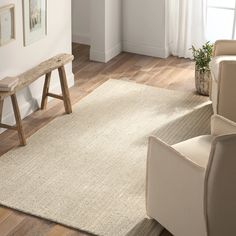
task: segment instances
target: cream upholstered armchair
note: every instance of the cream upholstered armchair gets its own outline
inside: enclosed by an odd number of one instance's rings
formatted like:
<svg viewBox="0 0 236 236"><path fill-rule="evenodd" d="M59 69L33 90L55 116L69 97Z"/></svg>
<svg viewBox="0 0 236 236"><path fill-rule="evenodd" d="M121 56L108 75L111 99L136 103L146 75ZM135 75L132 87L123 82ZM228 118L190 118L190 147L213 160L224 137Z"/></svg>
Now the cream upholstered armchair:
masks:
<svg viewBox="0 0 236 236"><path fill-rule="evenodd" d="M236 122L236 40L220 40L215 43L213 58L210 64L212 75L212 82L211 97L213 104L214 113L221 115L227 118Z"/></svg>
<svg viewBox="0 0 236 236"><path fill-rule="evenodd" d="M161 224L175 236L231 236L236 235L236 124L218 115L213 115L211 123L212 127L211 135L206 135L198 137L170 146L166 144L154 137L150 137L147 164L147 175L146 206L148 216L156 220Z"/></svg>

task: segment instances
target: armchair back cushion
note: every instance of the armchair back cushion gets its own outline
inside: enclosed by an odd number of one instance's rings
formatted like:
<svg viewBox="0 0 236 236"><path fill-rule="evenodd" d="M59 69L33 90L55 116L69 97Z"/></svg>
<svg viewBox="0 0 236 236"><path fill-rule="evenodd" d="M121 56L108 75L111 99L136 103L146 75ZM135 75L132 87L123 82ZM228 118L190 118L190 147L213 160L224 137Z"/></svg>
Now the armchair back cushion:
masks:
<svg viewBox="0 0 236 236"><path fill-rule="evenodd" d="M219 40L215 43L213 55L215 56L228 55L236 55L236 40Z"/></svg>

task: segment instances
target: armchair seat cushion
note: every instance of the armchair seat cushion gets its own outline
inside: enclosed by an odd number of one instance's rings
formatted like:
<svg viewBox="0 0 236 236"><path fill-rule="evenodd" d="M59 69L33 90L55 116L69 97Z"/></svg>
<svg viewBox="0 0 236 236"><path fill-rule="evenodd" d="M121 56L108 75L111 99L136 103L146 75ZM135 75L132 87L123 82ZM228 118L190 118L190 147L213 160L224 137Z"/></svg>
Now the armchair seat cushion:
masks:
<svg viewBox="0 0 236 236"><path fill-rule="evenodd" d="M184 156L190 161L205 169L206 169L208 162L210 154L211 149L211 145L214 138L214 136L210 135L204 135L202 136L196 137L180 143L176 144L172 146L173 148Z"/></svg>
<svg viewBox="0 0 236 236"><path fill-rule="evenodd" d="M222 55L224 56L219 56L213 57L212 61L210 63L210 67L213 77L214 80L218 81L219 77L220 69L220 63L224 61L236 61L236 56L234 55Z"/></svg>

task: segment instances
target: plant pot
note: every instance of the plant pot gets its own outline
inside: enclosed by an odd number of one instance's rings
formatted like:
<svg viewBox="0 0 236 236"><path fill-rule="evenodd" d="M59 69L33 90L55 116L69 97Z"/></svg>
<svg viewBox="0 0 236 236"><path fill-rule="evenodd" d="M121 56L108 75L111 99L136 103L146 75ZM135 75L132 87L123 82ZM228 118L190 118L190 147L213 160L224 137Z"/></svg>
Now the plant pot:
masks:
<svg viewBox="0 0 236 236"><path fill-rule="evenodd" d="M210 70L208 70L204 72L198 71L200 70L195 69L195 83L196 89L198 93L205 96L209 96L210 84L211 77L211 73Z"/></svg>

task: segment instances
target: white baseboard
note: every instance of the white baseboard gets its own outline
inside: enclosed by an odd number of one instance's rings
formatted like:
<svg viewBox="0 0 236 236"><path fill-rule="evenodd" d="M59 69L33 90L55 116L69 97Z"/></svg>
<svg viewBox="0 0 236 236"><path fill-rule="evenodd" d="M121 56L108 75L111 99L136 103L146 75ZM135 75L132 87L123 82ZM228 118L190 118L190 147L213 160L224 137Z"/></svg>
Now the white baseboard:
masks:
<svg viewBox="0 0 236 236"><path fill-rule="evenodd" d="M112 48L106 51L106 52L94 49L91 46L90 53L90 60L95 61L106 63L119 54L123 51L133 53L149 56L162 58L166 58L170 55L169 48L170 47L163 48L150 45L141 44L137 43L132 43L124 40L122 44L118 44Z"/></svg>
<svg viewBox="0 0 236 236"><path fill-rule="evenodd" d="M106 63L106 55L104 51L100 51L92 48L90 48L90 59L91 61L95 61L99 62Z"/></svg>
<svg viewBox="0 0 236 236"><path fill-rule="evenodd" d="M28 101L26 101L22 104L19 104L20 114L21 112L21 118L23 119L34 112L35 111L39 108L39 105L41 101L41 94L40 94ZM11 112L3 116L3 120L2 122L10 125L14 125L15 124L15 120L13 112ZM58 81L50 90L56 93L61 93L61 86L59 80ZM68 86L71 87L74 85L74 74L72 73L67 77L68 79ZM4 130L5 129L0 129L0 133L2 133ZM53 99L54 98L49 98L49 101Z"/></svg>
<svg viewBox="0 0 236 236"><path fill-rule="evenodd" d="M121 53L123 48L121 44L122 43L118 43L117 45L110 49L106 51L106 62L110 61L110 60Z"/></svg>
<svg viewBox="0 0 236 236"><path fill-rule="evenodd" d="M163 58L167 58L169 55L169 49L167 48L162 48L151 45L149 45L138 43L126 41L123 41L123 51L139 54L143 55L156 57Z"/></svg>
<svg viewBox="0 0 236 236"><path fill-rule="evenodd" d="M90 39L89 35L77 35L73 34L72 37L72 42L77 43L88 45L90 45Z"/></svg>
<svg viewBox="0 0 236 236"><path fill-rule="evenodd" d="M118 44L105 52L100 50L94 49L91 46L90 53L90 60L95 61L106 63L107 62L117 55L123 51L149 56L157 57L162 58L166 58L170 55L169 48L169 47L164 48L140 43L128 41L123 41L122 43ZM72 37L72 42L88 45L90 45L90 39L89 35L77 35L73 34Z"/></svg>
<svg viewBox="0 0 236 236"><path fill-rule="evenodd" d="M90 60L95 61L106 63L116 56L120 54L122 51L122 45L120 44L118 44L106 51L101 51L91 48L90 51Z"/></svg>

